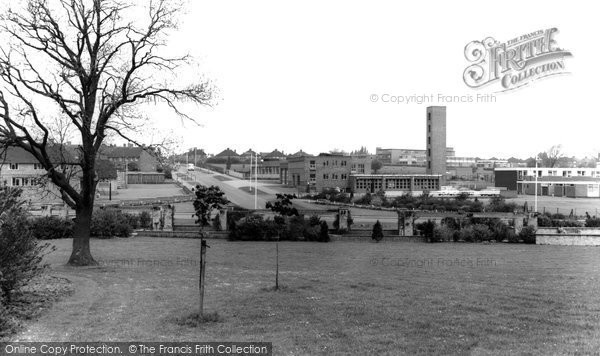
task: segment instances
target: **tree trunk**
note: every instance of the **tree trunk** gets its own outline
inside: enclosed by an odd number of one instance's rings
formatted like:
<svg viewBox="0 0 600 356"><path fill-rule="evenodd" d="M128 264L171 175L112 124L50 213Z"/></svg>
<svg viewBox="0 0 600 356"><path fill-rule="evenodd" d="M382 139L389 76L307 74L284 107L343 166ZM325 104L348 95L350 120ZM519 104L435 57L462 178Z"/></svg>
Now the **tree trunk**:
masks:
<svg viewBox="0 0 600 356"><path fill-rule="evenodd" d="M90 251L90 246L89 242L90 238L90 228L93 209L93 203L89 206L78 207L76 210L76 216L74 228L73 247L72 253L68 262L69 265L80 266L96 265L98 264L93 258Z"/></svg>

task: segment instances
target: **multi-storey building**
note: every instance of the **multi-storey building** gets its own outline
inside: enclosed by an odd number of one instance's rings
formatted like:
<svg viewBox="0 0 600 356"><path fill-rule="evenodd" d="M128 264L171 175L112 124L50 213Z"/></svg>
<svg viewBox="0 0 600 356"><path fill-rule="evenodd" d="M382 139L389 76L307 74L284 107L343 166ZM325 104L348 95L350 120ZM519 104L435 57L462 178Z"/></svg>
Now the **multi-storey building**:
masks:
<svg viewBox="0 0 600 356"><path fill-rule="evenodd" d="M281 170L282 174L280 180L283 183L296 188L300 191L318 192L328 188L339 188L345 191L351 191L350 178L350 174L367 174L371 173L371 164L374 158L370 155L353 155L331 154L323 153L317 156L307 155L289 157Z"/></svg>

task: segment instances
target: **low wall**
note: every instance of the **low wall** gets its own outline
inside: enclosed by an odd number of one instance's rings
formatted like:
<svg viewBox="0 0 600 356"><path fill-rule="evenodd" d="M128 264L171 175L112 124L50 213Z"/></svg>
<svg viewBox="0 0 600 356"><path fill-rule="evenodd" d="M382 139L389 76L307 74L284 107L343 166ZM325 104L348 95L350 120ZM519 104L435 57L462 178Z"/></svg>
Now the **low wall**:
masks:
<svg viewBox="0 0 600 356"><path fill-rule="evenodd" d="M564 227L566 228L538 228L536 232L536 244L543 245L569 245L592 246L600 246L600 228Z"/></svg>

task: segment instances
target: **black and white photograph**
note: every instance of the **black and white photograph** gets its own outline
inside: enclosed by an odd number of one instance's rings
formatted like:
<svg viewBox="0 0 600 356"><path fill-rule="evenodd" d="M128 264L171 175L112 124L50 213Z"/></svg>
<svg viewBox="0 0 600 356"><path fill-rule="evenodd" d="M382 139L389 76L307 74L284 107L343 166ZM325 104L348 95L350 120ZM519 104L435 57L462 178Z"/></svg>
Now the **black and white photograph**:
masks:
<svg viewBox="0 0 600 356"><path fill-rule="evenodd" d="M137 355L597 355L600 349L600 121L597 111L600 49L595 28L596 6L591 2L527 1L363 1L51 0L0 0L0 356Z"/></svg>

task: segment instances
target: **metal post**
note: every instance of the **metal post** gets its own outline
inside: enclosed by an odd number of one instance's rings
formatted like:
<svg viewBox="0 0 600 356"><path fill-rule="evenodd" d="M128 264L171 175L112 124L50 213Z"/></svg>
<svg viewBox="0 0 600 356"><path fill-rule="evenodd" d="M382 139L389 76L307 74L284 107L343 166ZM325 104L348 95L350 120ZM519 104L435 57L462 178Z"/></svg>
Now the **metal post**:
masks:
<svg viewBox="0 0 600 356"><path fill-rule="evenodd" d="M110 180L109 181L109 201L112 200L112 184Z"/></svg>

